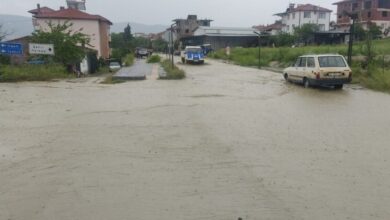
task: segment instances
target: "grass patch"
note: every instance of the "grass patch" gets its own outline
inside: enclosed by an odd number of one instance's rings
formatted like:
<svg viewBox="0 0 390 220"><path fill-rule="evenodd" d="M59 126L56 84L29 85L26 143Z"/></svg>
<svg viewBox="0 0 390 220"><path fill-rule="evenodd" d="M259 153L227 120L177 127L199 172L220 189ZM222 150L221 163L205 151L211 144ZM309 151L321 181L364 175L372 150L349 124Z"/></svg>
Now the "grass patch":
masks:
<svg viewBox="0 0 390 220"><path fill-rule="evenodd" d="M134 63L134 55L132 54L128 54L123 58L123 62L124 66L128 67L133 65Z"/></svg>
<svg viewBox="0 0 390 220"><path fill-rule="evenodd" d="M66 68L62 65L58 64L51 64L47 65L23 65L19 66L1 65L0 68L0 82L10 82L31 81L48 81L56 79L70 78L74 76L66 72Z"/></svg>
<svg viewBox="0 0 390 220"><path fill-rule="evenodd" d="M161 57L158 55L154 55L150 56L147 60L147 63L159 63L161 61Z"/></svg>
<svg viewBox="0 0 390 220"><path fill-rule="evenodd" d="M164 60L161 64L167 75L163 78L161 79L166 79L175 80L182 79L186 77L185 72L177 67L175 64L173 67L173 69L171 63L169 60Z"/></svg>

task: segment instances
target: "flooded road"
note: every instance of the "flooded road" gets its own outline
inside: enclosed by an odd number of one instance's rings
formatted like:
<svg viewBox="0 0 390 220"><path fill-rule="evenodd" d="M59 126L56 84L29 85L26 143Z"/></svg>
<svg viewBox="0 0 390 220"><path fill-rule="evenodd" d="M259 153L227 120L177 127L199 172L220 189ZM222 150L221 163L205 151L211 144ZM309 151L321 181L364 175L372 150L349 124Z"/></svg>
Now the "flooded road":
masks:
<svg viewBox="0 0 390 220"><path fill-rule="evenodd" d="M47 83L0 84L0 219L14 220L71 219L135 219L139 220L198 219L309 219L390 219L390 183L390 95L350 86L338 91L323 89L305 89L301 86L284 82L279 74L212 61L208 61L206 65L178 65L187 71L187 79L180 81L145 80L112 85L98 84L99 78L95 78Z"/></svg>

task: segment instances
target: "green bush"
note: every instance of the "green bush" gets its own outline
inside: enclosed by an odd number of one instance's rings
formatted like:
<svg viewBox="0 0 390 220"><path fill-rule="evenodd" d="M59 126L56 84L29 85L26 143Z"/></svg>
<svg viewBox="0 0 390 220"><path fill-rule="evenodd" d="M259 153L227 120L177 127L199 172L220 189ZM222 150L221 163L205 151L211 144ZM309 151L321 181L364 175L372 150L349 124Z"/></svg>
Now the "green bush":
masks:
<svg viewBox="0 0 390 220"><path fill-rule="evenodd" d="M134 61L134 55L132 54L128 54L124 57L123 61L124 65L128 67L133 65Z"/></svg>
<svg viewBox="0 0 390 220"><path fill-rule="evenodd" d="M186 76L184 71L180 69L176 66L174 64L173 69L171 63L169 60L164 60L161 64L164 69L165 70L167 75L162 79L182 79Z"/></svg>
<svg viewBox="0 0 390 220"><path fill-rule="evenodd" d="M68 74L65 67L63 65L55 64L51 64L49 65L24 65L18 66L4 65L0 66L0 82L7 82L30 81L48 81L54 79L67 78L73 75Z"/></svg>
<svg viewBox="0 0 390 220"><path fill-rule="evenodd" d="M158 63L162 60L161 59L159 55L153 55L151 56L147 59L147 63Z"/></svg>

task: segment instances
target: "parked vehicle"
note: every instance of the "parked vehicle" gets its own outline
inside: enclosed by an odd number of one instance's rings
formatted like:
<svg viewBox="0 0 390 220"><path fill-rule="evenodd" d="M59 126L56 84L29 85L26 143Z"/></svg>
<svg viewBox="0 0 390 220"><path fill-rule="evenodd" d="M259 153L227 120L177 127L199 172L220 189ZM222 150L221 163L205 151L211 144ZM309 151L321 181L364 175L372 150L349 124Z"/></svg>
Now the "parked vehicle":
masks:
<svg viewBox="0 0 390 220"><path fill-rule="evenodd" d="M202 48L199 46L187 46L184 51L181 52L181 59L183 63L196 63L203 64L204 62L204 54Z"/></svg>
<svg viewBox="0 0 390 220"><path fill-rule="evenodd" d="M148 57L149 55L149 51L147 49L143 48L136 48L136 56L137 58L141 58Z"/></svg>
<svg viewBox="0 0 390 220"><path fill-rule="evenodd" d="M121 67L120 63L118 62L110 62L109 67L109 71L112 72L119 70Z"/></svg>
<svg viewBox="0 0 390 220"><path fill-rule="evenodd" d="M301 83L306 87L319 85L320 86L333 86L337 89L341 89L345 83L351 83L352 77L352 70L348 65L344 57L340 55L336 54L324 54L320 55L307 55L299 57L296 61L295 64L290 67L286 68L283 72L284 78L288 81L294 82Z"/></svg>

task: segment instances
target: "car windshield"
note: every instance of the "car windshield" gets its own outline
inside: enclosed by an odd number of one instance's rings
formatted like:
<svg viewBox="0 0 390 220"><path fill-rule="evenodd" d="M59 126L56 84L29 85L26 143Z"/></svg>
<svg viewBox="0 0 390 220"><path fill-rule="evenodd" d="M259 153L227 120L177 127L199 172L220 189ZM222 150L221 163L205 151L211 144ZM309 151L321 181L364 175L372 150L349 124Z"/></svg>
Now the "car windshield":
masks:
<svg viewBox="0 0 390 220"><path fill-rule="evenodd" d="M321 56L323 57L319 57L318 59L320 67L346 67L346 64L344 60L341 56Z"/></svg>

